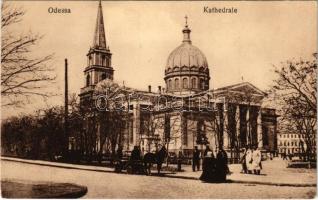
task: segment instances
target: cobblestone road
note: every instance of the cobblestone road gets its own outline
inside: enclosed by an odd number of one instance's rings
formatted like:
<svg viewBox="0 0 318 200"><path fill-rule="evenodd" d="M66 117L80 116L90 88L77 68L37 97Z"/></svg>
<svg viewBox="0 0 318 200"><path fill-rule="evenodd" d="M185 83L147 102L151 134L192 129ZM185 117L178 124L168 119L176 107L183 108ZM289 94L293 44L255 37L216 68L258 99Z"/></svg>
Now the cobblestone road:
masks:
<svg viewBox="0 0 318 200"><path fill-rule="evenodd" d="M34 181L41 181L64 182L73 183L88 186L88 192L84 198L314 198L316 191L316 187L284 187L260 185L248 184L236 184L232 183L214 184L202 183L201 181L172 178L119 174L60 168L28 164L8 161L1 161L1 175L3 179L18 179Z"/></svg>

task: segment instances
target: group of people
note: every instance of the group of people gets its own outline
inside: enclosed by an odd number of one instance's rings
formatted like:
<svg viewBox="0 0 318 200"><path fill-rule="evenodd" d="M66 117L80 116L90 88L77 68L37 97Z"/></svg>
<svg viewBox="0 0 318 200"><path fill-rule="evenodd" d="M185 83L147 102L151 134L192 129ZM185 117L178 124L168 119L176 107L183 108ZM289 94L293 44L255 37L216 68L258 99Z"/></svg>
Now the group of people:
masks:
<svg viewBox="0 0 318 200"><path fill-rule="evenodd" d="M206 146L206 148L203 154L202 173L199 179L205 182L225 182L226 180L226 175L229 171L228 164L227 166L228 160L227 155L225 151L221 148L216 152L216 156L215 157L213 151L208 147L210 146ZM193 154L193 158L192 167L193 171L198 170L200 170L200 156L201 152L196 145Z"/></svg>
<svg viewBox="0 0 318 200"><path fill-rule="evenodd" d="M242 173L251 174L253 173L259 176L262 169L261 157L261 151L256 147L253 148L248 148L244 150L244 153L241 159L242 169Z"/></svg>

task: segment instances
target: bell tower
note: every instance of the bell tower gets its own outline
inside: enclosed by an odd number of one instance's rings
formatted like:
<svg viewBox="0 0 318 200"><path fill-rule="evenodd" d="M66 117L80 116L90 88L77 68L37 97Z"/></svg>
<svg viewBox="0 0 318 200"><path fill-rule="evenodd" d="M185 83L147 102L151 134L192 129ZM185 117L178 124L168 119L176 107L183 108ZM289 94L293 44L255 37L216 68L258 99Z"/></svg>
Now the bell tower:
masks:
<svg viewBox="0 0 318 200"><path fill-rule="evenodd" d="M99 82L105 79L113 80L113 76L114 72L111 61L111 57L112 55L106 42L106 41L103 16L101 0L99 0L98 10L96 24L93 41L93 45L91 46L87 55L87 66L84 71L85 79L85 83L84 88L94 86Z"/></svg>

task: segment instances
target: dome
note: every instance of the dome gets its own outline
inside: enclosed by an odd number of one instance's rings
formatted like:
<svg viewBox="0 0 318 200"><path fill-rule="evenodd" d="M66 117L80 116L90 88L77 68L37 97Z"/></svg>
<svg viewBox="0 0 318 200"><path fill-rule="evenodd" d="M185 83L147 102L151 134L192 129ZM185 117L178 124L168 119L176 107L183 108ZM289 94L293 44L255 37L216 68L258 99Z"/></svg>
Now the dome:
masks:
<svg viewBox="0 0 318 200"><path fill-rule="evenodd" d="M172 51L168 57L165 69L165 75L164 79L166 84L166 90L168 93L186 95L200 92L205 91L209 89L209 83L210 77L207 59L200 49L193 45L192 44L190 37L191 30L189 28L187 24L187 16L186 18L186 24L183 30L183 39L182 44Z"/></svg>
<svg viewBox="0 0 318 200"><path fill-rule="evenodd" d="M190 43L188 42L184 42L174 50L171 52L168 58L166 66L166 70L168 71L172 70L176 67L182 68L183 67L193 68L194 66L196 69L203 68L208 68L208 65L207 60L205 56L201 51L201 50Z"/></svg>

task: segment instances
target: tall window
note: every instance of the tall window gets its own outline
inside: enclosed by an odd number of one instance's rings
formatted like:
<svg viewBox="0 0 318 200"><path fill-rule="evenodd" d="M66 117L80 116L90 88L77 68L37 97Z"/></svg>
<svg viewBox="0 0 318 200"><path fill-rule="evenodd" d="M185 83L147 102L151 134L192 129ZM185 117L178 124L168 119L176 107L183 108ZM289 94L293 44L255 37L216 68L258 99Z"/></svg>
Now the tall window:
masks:
<svg viewBox="0 0 318 200"><path fill-rule="evenodd" d="M199 144L206 144L208 141L208 139L206 135L206 127L204 123L204 121L200 120L197 123L197 134L196 143Z"/></svg>
<svg viewBox="0 0 318 200"><path fill-rule="evenodd" d="M100 58L98 53L96 53L95 56L95 64L98 65L100 64Z"/></svg>
<svg viewBox="0 0 318 200"><path fill-rule="evenodd" d="M182 121L183 125L183 145L188 145L188 136L187 129L188 131L187 126L187 119L186 119Z"/></svg>
<svg viewBox="0 0 318 200"><path fill-rule="evenodd" d="M90 84L90 77L89 73L86 77L86 86L89 86Z"/></svg>
<svg viewBox="0 0 318 200"><path fill-rule="evenodd" d="M129 143L133 143L134 142L133 139L134 139L133 136L133 122L131 121L127 122L130 124L128 124L129 128Z"/></svg>
<svg viewBox="0 0 318 200"><path fill-rule="evenodd" d="M110 67L110 59L106 59L106 66L109 67Z"/></svg>
<svg viewBox="0 0 318 200"><path fill-rule="evenodd" d="M193 88L197 88L197 79L196 78L192 78L191 81L191 87Z"/></svg>
<svg viewBox="0 0 318 200"><path fill-rule="evenodd" d="M204 79L200 79L200 88L203 89L204 89L204 84L205 86L204 82Z"/></svg>
<svg viewBox="0 0 318 200"><path fill-rule="evenodd" d="M166 115L164 119L164 135L165 141L169 141L170 139L170 133L171 129L170 124L170 117Z"/></svg>
<svg viewBox="0 0 318 200"><path fill-rule="evenodd" d="M177 77L175 80L175 89L179 89L179 79Z"/></svg>
<svg viewBox="0 0 318 200"><path fill-rule="evenodd" d="M104 54L102 57L102 64L100 65L105 66L106 64L106 59Z"/></svg>
<svg viewBox="0 0 318 200"><path fill-rule="evenodd" d="M168 87L171 91L172 87L172 80L170 78L168 81Z"/></svg>
<svg viewBox="0 0 318 200"><path fill-rule="evenodd" d="M187 78L183 78L183 88L187 89L188 87L188 79Z"/></svg>

